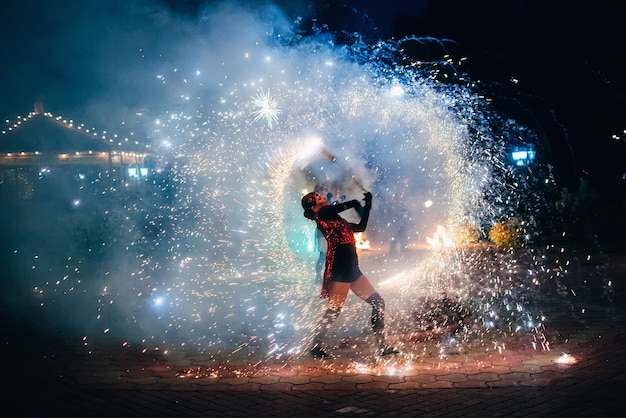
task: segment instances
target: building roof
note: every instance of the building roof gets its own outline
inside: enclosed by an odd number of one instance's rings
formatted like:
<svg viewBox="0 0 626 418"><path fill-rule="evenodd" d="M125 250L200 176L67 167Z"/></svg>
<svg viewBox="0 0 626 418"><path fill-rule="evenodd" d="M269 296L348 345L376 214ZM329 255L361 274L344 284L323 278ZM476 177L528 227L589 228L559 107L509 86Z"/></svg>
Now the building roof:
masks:
<svg viewBox="0 0 626 418"><path fill-rule="evenodd" d="M106 138L88 129L83 129L82 126L77 127L71 122L66 121L47 113L40 113L32 112L26 117L20 117L17 122L2 130L0 137L0 153L18 153L23 152L30 153L35 152L47 154L52 153L68 153L92 151L97 152L104 152L109 151L113 148Z"/></svg>

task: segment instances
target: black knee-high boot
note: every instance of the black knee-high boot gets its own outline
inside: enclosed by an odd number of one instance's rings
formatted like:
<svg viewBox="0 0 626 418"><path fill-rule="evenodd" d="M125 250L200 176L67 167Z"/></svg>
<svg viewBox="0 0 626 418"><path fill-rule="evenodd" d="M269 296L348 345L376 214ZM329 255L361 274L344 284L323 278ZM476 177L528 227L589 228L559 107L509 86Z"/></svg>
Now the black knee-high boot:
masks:
<svg viewBox="0 0 626 418"><path fill-rule="evenodd" d="M369 296L365 301L372 306L371 320L371 324L378 348L378 353L381 355L397 354L399 352L391 347L387 347L385 342L384 327L385 327L384 320L385 302L378 292L376 292Z"/></svg>
<svg viewBox="0 0 626 418"><path fill-rule="evenodd" d="M372 329L376 338L377 344L379 349L383 349L385 345L384 334L384 318L385 302L378 292L375 292L365 300L368 304L372 305L371 322Z"/></svg>
<svg viewBox="0 0 626 418"><path fill-rule="evenodd" d="M340 313L342 308L337 306L336 308L328 308L317 326L311 349L310 354L315 357L328 357L328 353L325 352L322 348L322 342L328 331L333 322L336 320Z"/></svg>

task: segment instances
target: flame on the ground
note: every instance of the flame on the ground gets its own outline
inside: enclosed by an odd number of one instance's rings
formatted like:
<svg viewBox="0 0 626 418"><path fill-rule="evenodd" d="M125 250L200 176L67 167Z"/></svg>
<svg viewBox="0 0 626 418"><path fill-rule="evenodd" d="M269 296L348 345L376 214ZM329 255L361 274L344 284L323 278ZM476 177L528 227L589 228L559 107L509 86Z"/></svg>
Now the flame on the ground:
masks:
<svg viewBox="0 0 626 418"><path fill-rule="evenodd" d="M566 364L570 365L575 364L577 363L577 359L574 357L566 353L562 353L560 357L558 358L557 358L556 362L560 364Z"/></svg>
<svg viewBox="0 0 626 418"><path fill-rule="evenodd" d="M364 233L360 232L359 233L355 233L354 235L356 242L356 247L359 249L370 249L370 247L369 240L364 240L363 238L363 234Z"/></svg>
<svg viewBox="0 0 626 418"><path fill-rule="evenodd" d="M442 226L438 226L436 231L432 238L427 236L426 240L432 249L446 247L454 247L455 245L451 238L448 237L444 227Z"/></svg>

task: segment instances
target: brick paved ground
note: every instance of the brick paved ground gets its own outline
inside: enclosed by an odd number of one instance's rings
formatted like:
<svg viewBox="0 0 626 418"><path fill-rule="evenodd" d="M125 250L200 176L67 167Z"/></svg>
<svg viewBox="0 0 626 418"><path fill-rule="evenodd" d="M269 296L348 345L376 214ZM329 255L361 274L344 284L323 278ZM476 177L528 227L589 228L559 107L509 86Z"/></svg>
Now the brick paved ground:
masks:
<svg viewBox="0 0 626 418"><path fill-rule="evenodd" d="M326 361L314 360L304 357L264 365L235 364L190 353L169 356L97 342L86 348L75 338L52 325L42 326L42 319L25 316L10 319L4 311L1 355L4 362L2 397L8 416L41 416L58 413L64 416L99 417L221 416L232 417L263 416L283 417L304 416L474 416L599 417L620 415L626 380L626 310L621 296L617 294L616 303L598 307L584 318L565 312L558 318L559 345L549 352L514 345L503 350L474 350L442 356L436 355L407 360L406 355L389 360L372 360L357 367L348 354ZM625 279L626 265L621 258L606 272L622 284ZM576 360L570 364L558 362L564 351Z"/></svg>
<svg viewBox="0 0 626 418"><path fill-rule="evenodd" d="M400 375L376 375L354 372L335 372L323 362L310 360L295 362L287 368L264 369L262 373L245 376L230 374L224 367L221 377L212 377L198 369L199 360L180 358L176 361L167 361L154 355L104 347L87 355L83 350L56 337L39 333L15 333L5 340L1 353L5 363L3 394L8 411L13 406L17 412L14 416L36 416L52 413L74 416L293 416L425 416L612 416L621 408L626 380L626 321L622 319L598 331L584 332L568 346L568 351L578 362L572 365L555 363L556 353L517 351L449 360L440 365L423 365Z"/></svg>

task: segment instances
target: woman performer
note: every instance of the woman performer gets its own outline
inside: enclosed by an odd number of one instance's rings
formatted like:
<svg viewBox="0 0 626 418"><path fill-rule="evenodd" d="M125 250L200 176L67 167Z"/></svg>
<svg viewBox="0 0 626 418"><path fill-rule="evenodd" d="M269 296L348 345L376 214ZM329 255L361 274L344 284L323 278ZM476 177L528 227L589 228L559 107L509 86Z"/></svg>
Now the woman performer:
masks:
<svg viewBox="0 0 626 418"><path fill-rule="evenodd" d="M385 303L383 299L359 268L354 232L362 232L366 229L372 204L372 194L368 192L364 193L365 204L363 208L358 200L352 200L333 205L328 204L327 197L313 192L305 195L301 201L305 217L316 222L318 229L323 233L328 245L321 293L321 297L329 299L328 307L316 329L310 354L314 357L321 358L330 356L322 347L322 342L329 328L337 318L347 297L348 291L352 290L357 296L372 306L371 324L377 343L377 354L382 356L399 353L394 348L385 346L384 329L384 315ZM362 217L358 224L350 223L338 214L349 209L355 209Z"/></svg>

